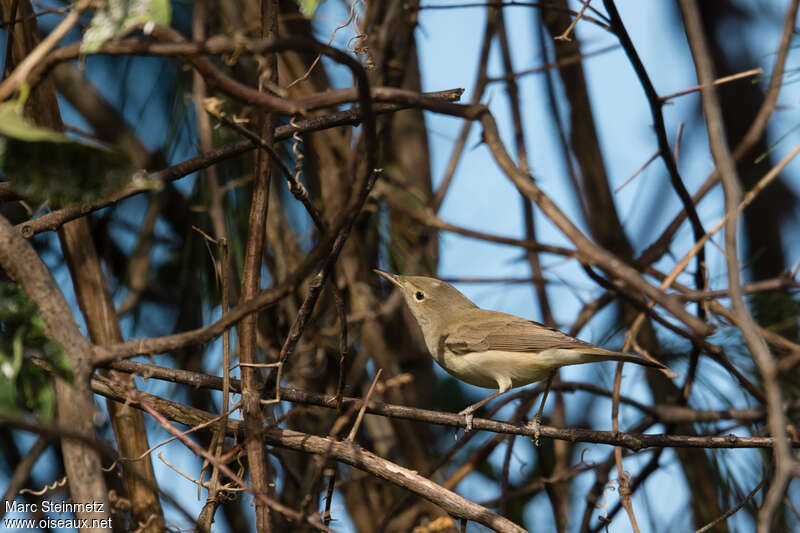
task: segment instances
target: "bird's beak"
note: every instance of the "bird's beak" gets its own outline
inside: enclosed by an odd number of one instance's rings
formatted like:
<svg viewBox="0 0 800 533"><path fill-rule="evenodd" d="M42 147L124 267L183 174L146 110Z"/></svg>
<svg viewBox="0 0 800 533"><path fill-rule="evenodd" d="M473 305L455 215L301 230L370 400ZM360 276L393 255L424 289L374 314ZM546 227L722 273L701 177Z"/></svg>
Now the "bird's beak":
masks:
<svg viewBox="0 0 800 533"><path fill-rule="evenodd" d="M391 283L402 289L403 289L403 285L399 281L396 275L377 269L373 269L373 271Z"/></svg>

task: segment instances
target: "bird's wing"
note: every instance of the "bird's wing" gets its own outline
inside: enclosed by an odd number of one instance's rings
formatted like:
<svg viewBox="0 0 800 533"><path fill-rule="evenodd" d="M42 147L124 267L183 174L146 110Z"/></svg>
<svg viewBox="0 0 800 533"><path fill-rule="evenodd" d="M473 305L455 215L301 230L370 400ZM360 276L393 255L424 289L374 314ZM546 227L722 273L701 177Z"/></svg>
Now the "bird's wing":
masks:
<svg viewBox="0 0 800 533"><path fill-rule="evenodd" d="M607 354L611 352L574 338L562 332L533 321L502 313L476 309L481 312L478 316L464 317L469 319L466 324L455 327L444 337L444 346L453 353L458 354L496 350L515 352L537 352L547 349L559 348L580 350L588 353Z"/></svg>

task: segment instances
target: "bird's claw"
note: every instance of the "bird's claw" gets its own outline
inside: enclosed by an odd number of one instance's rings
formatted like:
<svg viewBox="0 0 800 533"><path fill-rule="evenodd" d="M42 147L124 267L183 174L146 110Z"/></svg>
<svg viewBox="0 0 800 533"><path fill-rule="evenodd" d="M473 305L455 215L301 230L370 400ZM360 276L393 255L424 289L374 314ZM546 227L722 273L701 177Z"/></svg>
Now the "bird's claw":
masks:
<svg viewBox="0 0 800 533"><path fill-rule="evenodd" d="M533 430L533 442L536 447L540 446L540 442L539 438L541 433L540 429L541 423L541 418L538 413L527 425Z"/></svg>
<svg viewBox="0 0 800 533"><path fill-rule="evenodd" d="M465 417L465 431L464 429L465 434L473 430L473 420L474 416L472 410L466 409L459 412L458 414ZM455 440L459 439L457 430L454 436Z"/></svg>

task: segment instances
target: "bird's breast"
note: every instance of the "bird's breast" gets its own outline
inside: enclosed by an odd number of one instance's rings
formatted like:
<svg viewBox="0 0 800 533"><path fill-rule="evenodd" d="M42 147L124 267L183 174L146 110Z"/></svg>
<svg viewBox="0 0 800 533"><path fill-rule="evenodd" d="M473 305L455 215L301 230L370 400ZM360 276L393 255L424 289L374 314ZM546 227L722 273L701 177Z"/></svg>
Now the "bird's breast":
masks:
<svg viewBox="0 0 800 533"><path fill-rule="evenodd" d="M499 388L504 383L510 383L510 387L517 387L540 381L547 378L550 372L554 368L553 361L534 353L510 352L494 350L464 354L454 354L446 350L441 350L434 358L448 373L463 381L476 386L487 388Z"/></svg>

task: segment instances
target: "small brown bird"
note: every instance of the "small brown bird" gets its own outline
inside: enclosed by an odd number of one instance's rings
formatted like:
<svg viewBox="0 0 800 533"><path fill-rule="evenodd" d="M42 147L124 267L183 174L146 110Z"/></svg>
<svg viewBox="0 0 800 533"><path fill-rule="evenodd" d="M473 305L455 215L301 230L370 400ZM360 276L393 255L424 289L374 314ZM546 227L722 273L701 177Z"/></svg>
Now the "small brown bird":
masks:
<svg viewBox="0 0 800 533"><path fill-rule="evenodd" d="M638 356L608 350L580 340L531 320L500 312L480 308L450 284L431 277L394 275L377 269L374 271L400 289L423 334L428 350L435 361L450 374L467 383L484 388L497 388L496 392L458 413L466 416L467 430L471 429L472 414L484 404L511 389L546 379L550 379L556 370L562 366L604 361L624 361L666 370L661 363L644 359ZM542 407L533 424L537 429Z"/></svg>

